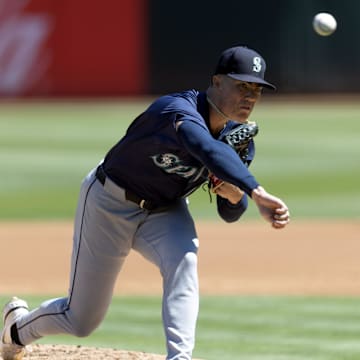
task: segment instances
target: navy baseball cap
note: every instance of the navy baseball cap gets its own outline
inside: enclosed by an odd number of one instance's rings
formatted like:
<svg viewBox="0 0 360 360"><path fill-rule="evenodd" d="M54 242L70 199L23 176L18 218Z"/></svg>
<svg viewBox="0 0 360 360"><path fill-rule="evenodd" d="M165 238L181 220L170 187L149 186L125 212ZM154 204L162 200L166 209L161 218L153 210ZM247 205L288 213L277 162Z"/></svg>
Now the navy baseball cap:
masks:
<svg viewBox="0 0 360 360"><path fill-rule="evenodd" d="M257 83L267 88L275 90L276 88L274 85L264 80L264 76L266 68L266 64L262 56L255 51L243 46L237 46L225 50L221 55L215 70L214 75L219 74L224 74L234 79L246 82Z"/></svg>

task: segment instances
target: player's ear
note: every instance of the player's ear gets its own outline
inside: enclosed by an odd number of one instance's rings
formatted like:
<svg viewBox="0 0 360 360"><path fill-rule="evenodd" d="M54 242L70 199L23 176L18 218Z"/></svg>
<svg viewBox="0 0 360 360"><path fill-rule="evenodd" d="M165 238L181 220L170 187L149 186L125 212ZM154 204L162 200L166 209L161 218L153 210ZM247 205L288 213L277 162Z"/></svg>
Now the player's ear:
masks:
<svg viewBox="0 0 360 360"><path fill-rule="evenodd" d="M221 77L218 75L213 75L212 78L212 86L216 88L219 88L221 83Z"/></svg>

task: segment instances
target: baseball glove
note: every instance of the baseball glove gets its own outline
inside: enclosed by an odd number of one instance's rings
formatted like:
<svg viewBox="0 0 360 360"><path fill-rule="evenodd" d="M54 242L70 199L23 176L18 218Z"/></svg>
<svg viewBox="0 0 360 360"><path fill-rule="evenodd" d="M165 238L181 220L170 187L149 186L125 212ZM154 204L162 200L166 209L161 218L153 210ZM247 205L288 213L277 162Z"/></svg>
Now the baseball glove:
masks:
<svg viewBox="0 0 360 360"><path fill-rule="evenodd" d="M248 153L248 146L252 138L256 136L258 132L258 125L254 122L249 122L245 123L237 124L232 123L228 126L227 124L220 134L218 139L226 143L232 147L238 154L242 161L246 160Z"/></svg>
<svg viewBox="0 0 360 360"><path fill-rule="evenodd" d="M223 141L234 149L237 153L242 161L245 163L249 152L248 147L251 140L257 135L258 131L258 127L255 122L237 123L232 122L228 122L224 128L219 135L218 140ZM209 176L209 181L208 185L211 192L215 192L218 187L222 185L223 181L215 176L214 174L210 173Z"/></svg>

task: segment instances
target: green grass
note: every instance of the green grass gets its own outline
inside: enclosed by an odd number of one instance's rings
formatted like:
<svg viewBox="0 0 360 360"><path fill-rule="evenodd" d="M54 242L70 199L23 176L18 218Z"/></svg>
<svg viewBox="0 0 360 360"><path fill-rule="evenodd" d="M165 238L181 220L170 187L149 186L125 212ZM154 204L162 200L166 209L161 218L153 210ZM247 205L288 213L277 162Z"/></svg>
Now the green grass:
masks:
<svg viewBox="0 0 360 360"><path fill-rule="evenodd" d="M148 105L149 101L109 102L0 103L0 162L2 166L0 181L0 219L72 219L75 210L79 187L83 176L102 159L106 152L124 133L131 119ZM360 218L359 166L360 102L349 103L323 102L268 102L258 104L252 117L260 125L260 133L256 139L257 155L251 169L261 184L271 192L280 196L289 204L293 218ZM360 310L358 298L324 297L284 297L262 296L212 297L203 296L201 301L195 357L211 360L356 360L360 358ZM53 336L44 338L39 342L91 345L160 353L165 353L161 318L160 299L156 297L115 297L103 323L90 337L81 339L68 336ZM196 218L212 219L216 216L214 204L209 205L209 195L201 189L191 197L191 208ZM49 296L32 296L27 298L31 307L35 307ZM244 219L260 216L252 204ZM3 304L9 297L1 293L0 300Z"/></svg>
<svg viewBox="0 0 360 360"><path fill-rule="evenodd" d="M124 133L130 121L149 104L151 100L143 101L94 102L48 102L0 103L0 162L2 166L0 181L0 219L46 219L71 218L75 211L80 182L87 172L101 160L107 151ZM360 104L335 102L264 102L258 104L251 118L259 123L260 131L256 139L257 155L251 169L260 183L269 191L281 197L287 202L294 218L358 218L360 213L359 167L360 147ZM215 219L216 214L214 206L209 204L209 195L200 189L191 198L191 209L197 218ZM244 219L259 217L252 203Z"/></svg>
<svg viewBox="0 0 360 360"><path fill-rule="evenodd" d="M360 330L360 313L359 298L325 297L296 297L256 296L218 297L202 296L197 333L197 342L194 357L210 360L322 360L358 360L360 356L359 334ZM89 337L81 339L69 336L51 336L41 339L39 343L48 343L77 344L160 353L165 354L164 339L160 317L161 309L160 299L156 297L115 297L104 321L98 329ZM27 298L32 309L46 298L37 296ZM5 303L6 297L0 295L0 301Z"/></svg>
<svg viewBox="0 0 360 360"><path fill-rule="evenodd" d="M1 104L0 127L0 161L3 169L0 181L0 200L2 204L0 212L0 218L6 219L27 218L33 219L44 218L68 218L74 215L80 182L87 172L99 162L110 147L124 134L130 118L134 117L140 109L146 105L138 102L114 103L36 103Z"/></svg>

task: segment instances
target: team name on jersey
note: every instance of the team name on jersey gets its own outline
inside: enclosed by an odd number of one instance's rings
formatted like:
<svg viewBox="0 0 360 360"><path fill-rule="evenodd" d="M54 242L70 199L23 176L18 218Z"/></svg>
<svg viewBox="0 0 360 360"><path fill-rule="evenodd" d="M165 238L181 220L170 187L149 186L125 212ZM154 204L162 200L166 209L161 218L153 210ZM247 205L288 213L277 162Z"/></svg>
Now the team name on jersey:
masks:
<svg viewBox="0 0 360 360"><path fill-rule="evenodd" d="M198 180L200 176L201 176L205 169L204 167L199 168L194 166L185 165L182 161L177 155L170 153L165 153L163 154L159 154L151 156L152 159L155 165L162 169L164 171L169 174L175 174L179 176L187 179L191 182Z"/></svg>

